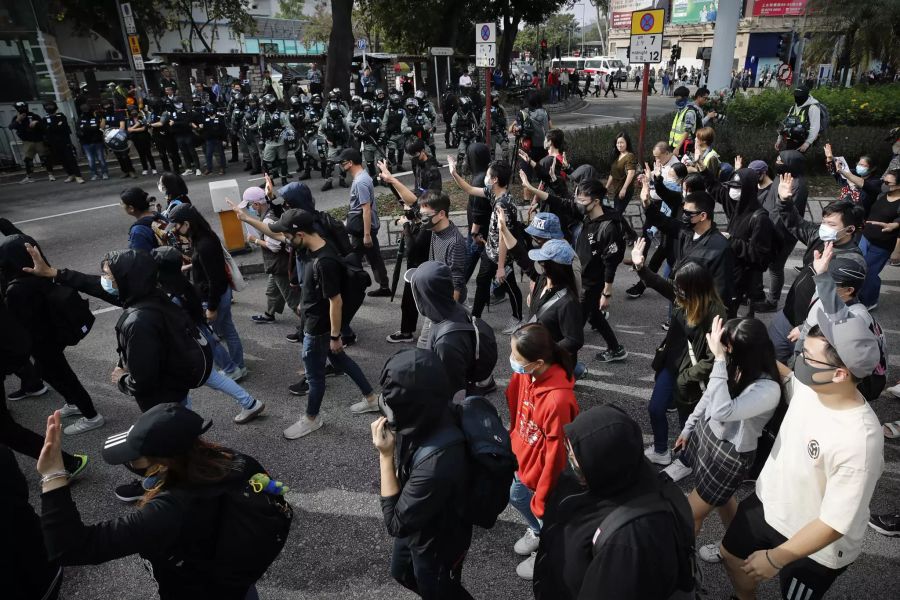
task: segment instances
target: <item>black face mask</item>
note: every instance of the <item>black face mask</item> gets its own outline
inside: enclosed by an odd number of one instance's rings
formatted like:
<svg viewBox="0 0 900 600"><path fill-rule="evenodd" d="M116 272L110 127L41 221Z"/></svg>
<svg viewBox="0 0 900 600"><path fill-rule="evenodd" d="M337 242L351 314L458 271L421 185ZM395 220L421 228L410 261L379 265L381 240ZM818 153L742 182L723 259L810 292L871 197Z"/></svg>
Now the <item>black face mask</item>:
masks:
<svg viewBox="0 0 900 600"><path fill-rule="evenodd" d="M437 215L422 215L421 221L423 228L427 230L432 230L435 226L434 219Z"/></svg>
<svg viewBox="0 0 900 600"><path fill-rule="evenodd" d="M822 373L830 373L832 378L837 367L814 367L808 364L802 354L796 358L794 369L794 374L798 381L808 386L816 386L825 385L831 383L830 377L824 381L815 379L816 375Z"/></svg>
<svg viewBox="0 0 900 600"><path fill-rule="evenodd" d="M796 105L799 106L803 105L809 98L809 92L794 92L794 97Z"/></svg>
<svg viewBox="0 0 900 600"><path fill-rule="evenodd" d="M777 174L782 175L788 172L788 170L787 165L786 165L782 163L777 163L775 164L774 169Z"/></svg>
<svg viewBox="0 0 900 600"><path fill-rule="evenodd" d="M680 218L681 224L684 229L692 231L695 225L691 220L695 215L684 212L682 212Z"/></svg>

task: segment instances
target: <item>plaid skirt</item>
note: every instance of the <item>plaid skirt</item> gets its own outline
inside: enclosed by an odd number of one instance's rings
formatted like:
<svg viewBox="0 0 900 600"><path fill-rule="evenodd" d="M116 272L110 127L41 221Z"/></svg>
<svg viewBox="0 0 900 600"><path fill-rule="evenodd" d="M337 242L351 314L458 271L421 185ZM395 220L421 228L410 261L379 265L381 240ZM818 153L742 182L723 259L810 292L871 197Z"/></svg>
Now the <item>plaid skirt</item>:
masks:
<svg viewBox="0 0 900 600"><path fill-rule="evenodd" d="M686 452L694 472L697 492L701 499L712 506L722 506L733 496L746 477L754 461L755 451L741 453L737 451L732 443L718 438L709 426L708 419L701 419L689 439Z"/></svg>

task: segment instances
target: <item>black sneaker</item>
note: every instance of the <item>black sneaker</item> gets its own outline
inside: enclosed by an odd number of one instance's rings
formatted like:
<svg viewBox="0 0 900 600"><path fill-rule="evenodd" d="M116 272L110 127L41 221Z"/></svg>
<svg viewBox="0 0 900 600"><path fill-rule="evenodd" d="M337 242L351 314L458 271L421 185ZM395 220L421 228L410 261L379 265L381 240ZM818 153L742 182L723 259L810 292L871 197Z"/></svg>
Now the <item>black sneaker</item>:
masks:
<svg viewBox="0 0 900 600"><path fill-rule="evenodd" d="M390 343L411 343L417 341L412 333L404 333L400 331L395 332L386 336L386 340Z"/></svg>
<svg viewBox="0 0 900 600"><path fill-rule="evenodd" d="M626 295L628 298L635 299L640 298L643 294L646 288L645 284L641 280L635 284L627 289L626 290Z"/></svg>
<svg viewBox="0 0 900 600"><path fill-rule="evenodd" d="M350 336L342 337L342 343L345 348L350 347L354 345L358 342L358 334L354 334Z"/></svg>
<svg viewBox="0 0 900 600"><path fill-rule="evenodd" d="M670 325L670 321L668 320L660 324L660 327L665 331L669 331Z"/></svg>
<svg viewBox="0 0 900 600"><path fill-rule="evenodd" d="M287 334L285 337L286 340L292 343L298 343L301 341L301 337L299 333L295 332L293 333Z"/></svg>
<svg viewBox="0 0 900 600"><path fill-rule="evenodd" d="M390 297L392 294L390 289L386 287L382 287L376 290L370 291L367 294L368 297Z"/></svg>
<svg viewBox="0 0 900 600"><path fill-rule="evenodd" d="M30 391L23 389L19 389L9 394L7 398L12 401L21 400L27 397L33 397L40 396L48 392L48 388L45 384L41 383L41 387Z"/></svg>
<svg viewBox="0 0 900 600"><path fill-rule="evenodd" d="M255 315L254 314L251 318L254 323L262 324L271 323L275 322L275 316L267 313Z"/></svg>
<svg viewBox="0 0 900 600"><path fill-rule="evenodd" d="M900 536L900 513L893 514L871 515L868 525L877 532L883 535L893 537Z"/></svg>
<svg viewBox="0 0 900 600"><path fill-rule="evenodd" d="M492 376L487 379L488 380L473 383L472 386L475 390L476 394L483 395L493 392L497 387L496 382Z"/></svg>
<svg viewBox="0 0 900 600"><path fill-rule="evenodd" d="M332 377L341 376L345 373L336 369L331 363L327 363L324 371L326 377ZM305 375L302 381L306 381Z"/></svg>
<svg viewBox="0 0 900 600"><path fill-rule="evenodd" d="M115 495L118 500L125 502L135 502L139 500L143 497L145 490L140 480L134 480L128 483L115 487Z"/></svg>
<svg viewBox="0 0 900 600"><path fill-rule="evenodd" d="M309 385L305 377L301 381L289 386L289 390L292 395L299 396L303 396L307 394L309 390Z"/></svg>
<svg viewBox="0 0 900 600"><path fill-rule="evenodd" d="M596 359L600 362L607 363L621 361L627 358L628 354L624 347L620 346L617 350L614 351L610 349L596 354Z"/></svg>

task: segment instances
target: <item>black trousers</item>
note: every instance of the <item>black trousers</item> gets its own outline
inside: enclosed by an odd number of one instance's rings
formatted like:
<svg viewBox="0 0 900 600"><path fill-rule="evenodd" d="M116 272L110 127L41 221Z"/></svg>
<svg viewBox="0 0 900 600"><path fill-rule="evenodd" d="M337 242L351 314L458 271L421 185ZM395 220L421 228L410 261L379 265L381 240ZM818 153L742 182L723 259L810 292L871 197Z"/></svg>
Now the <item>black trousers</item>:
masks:
<svg viewBox="0 0 900 600"><path fill-rule="evenodd" d="M61 165L68 176L81 177L82 174L77 162L75 149L68 140L48 142L48 163L47 167L49 172L56 165Z"/></svg>
<svg viewBox="0 0 900 600"><path fill-rule="evenodd" d="M134 168L128 152L126 149L126 151L114 152L116 158L123 173L134 173Z"/></svg>
<svg viewBox="0 0 900 600"><path fill-rule="evenodd" d="M407 538L395 538L391 562L391 575L401 585L421 596L425 600L475 600L462 585L461 578L463 562L471 539L471 528L469 527L469 541L462 550L458 559L447 564L442 564L434 557L421 555L411 550Z"/></svg>
<svg viewBox="0 0 900 600"><path fill-rule="evenodd" d="M192 134L181 134L176 136L176 142L178 149L181 153L186 168L198 170L200 169L200 163L198 155L194 146L194 138Z"/></svg>
<svg viewBox="0 0 900 600"><path fill-rule="evenodd" d="M363 257L367 259L372 270L374 279L382 289L390 286L385 264L381 254L376 230L372 235L372 246L367 248L364 244L362 236L350 235L352 250L360 258L360 264Z"/></svg>
<svg viewBox="0 0 900 600"><path fill-rule="evenodd" d="M476 289L472 312L473 316L481 317L484 308L487 304L489 299L491 283L496 277L498 264L489 258L485 251L481 257L481 264L476 279ZM514 318L521 320L523 314L522 295L515 278L514 270L497 289L509 293L511 311Z"/></svg>
<svg viewBox="0 0 900 600"><path fill-rule="evenodd" d="M404 282L401 304L401 317L400 332L413 334L416 329L418 317L418 310L413 299L412 290L410 284Z"/></svg>
<svg viewBox="0 0 900 600"><path fill-rule="evenodd" d="M15 421L8 409L5 391L5 376L0 375L0 443L7 446L14 451L37 460L44 444L44 437L22 426ZM75 469L78 463L76 458L67 452L63 452L64 466L70 471Z"/></svg>
<svg viewBox="0 0 900 600"><path fill-rule="evenodd" d="M589 286L583 286L582 313L585 322L590 322L591 326L599 332L604 339L609 349L614 351L620 348L620 344L612 328L604 315L599 308L599 301L605 284L601 284Z"/></svg>
<svg viewBox="0 0 900 600"><path fill-rule="evenodd" d="M40 342L35 344L32 354L38 375L64 398L66 403L76 405L84 417L89 419L94 418L97 414L91 398L68 363L64 353L65 347L55 343Z"/></svg>
<svg viewBox="0 0 900 600"><path fill-rule="evenodd" d="M156 168L155 161L152 152L152 144L149 134L143 133L145 134L136 134L132 137L132 141L138 153L143 170L155 170Z"/></svg>

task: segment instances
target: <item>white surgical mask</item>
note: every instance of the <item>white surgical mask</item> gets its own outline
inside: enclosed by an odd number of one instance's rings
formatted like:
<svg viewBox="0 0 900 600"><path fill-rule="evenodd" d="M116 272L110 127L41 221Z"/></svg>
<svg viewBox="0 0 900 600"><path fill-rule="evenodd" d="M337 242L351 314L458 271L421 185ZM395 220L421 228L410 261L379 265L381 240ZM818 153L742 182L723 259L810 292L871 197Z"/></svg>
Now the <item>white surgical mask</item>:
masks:
<svg viewBox="0 0 900 600"><path fill-rule="evenodd" d="M114 287L113 281L105 277L101 277L100 280L101 286L105 292L111 295L118 296L118 289Z"/></svg>
<svg viewBox="0 0 900 600"><path fill-rule="evenodd" d="M492 187L490 175L485 173L484 182L485 187Z"/></svg>
<svg viewBox="0 0 900 600"><path fill-rule="evenodd" d="M731 200L735 200L736 201L740 199L741 195L741 189L739 188L729 188L729 196Z"/></svg>
<svg viewBox="0 0 900 600"><path fill-rule="evenodd" d="M166 195L166 189L162 182L160 182L162 181L158 182L158 189L161 194Z"/></svg>
<svg viewBox="0 0 900 600"><path fill-rule="evenodd" d="M819 226L819 238L824 242L832 242L836 241L841 230L836 230L823 223Z"/></svg>

